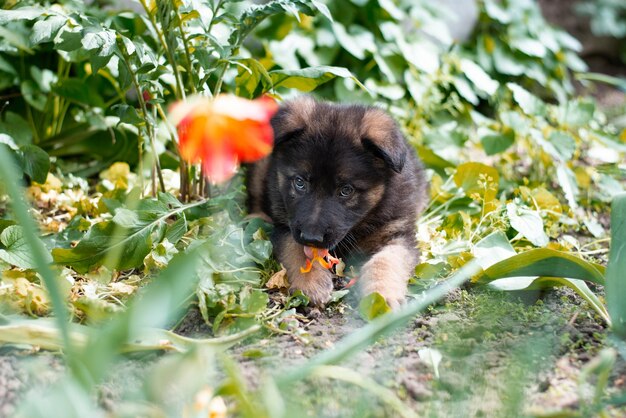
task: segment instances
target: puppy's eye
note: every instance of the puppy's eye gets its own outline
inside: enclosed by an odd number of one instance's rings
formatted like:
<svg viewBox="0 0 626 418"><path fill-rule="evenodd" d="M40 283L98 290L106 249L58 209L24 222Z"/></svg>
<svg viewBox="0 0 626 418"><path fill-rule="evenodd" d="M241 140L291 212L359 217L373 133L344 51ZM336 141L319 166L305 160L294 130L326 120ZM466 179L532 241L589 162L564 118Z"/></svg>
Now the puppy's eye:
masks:
<svg viewBox="0 0 626 418"><path fill-rule="evenodd" d="M354 192L354 190L353 186L352 186L348 184L342 186L339 192L341 197L347 197L351 196Z"/></svg>
<svg viewBox="0 0 626 418"><path fill-rule="evenodd" d="M305 191L306 189L306 184L305 180L301 177L300 176L296 176L293 181L294 186L296 190L301 191Z"/></svg>

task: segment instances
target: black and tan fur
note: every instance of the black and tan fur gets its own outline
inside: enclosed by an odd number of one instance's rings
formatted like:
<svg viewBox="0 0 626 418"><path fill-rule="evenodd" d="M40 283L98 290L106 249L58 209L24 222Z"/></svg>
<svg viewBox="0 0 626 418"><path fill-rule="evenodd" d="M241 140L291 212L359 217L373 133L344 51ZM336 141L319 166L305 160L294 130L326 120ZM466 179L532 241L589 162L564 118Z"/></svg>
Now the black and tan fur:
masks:
<svg viewBox="0 0 626 418"><path fill-rule="evenodd" d="M300 274L300 267L305 265L304 245L328 249L343 260L364 260L358 280L363 295L379 291L393 308L404 302L407 283L418 260L415 233L416 220L427 200L427 185L422 165L390 116L378 108L355 105L338 105L303 97L284 104L272 120L275 137L275 146L272 155L250 167L248 185L250 212L270 218L274 224L272 240L277 258L285 266L292 291L300 288L316 304L321 305L329 300L333 287L331 273L316 264L310 273Z"/></svg>

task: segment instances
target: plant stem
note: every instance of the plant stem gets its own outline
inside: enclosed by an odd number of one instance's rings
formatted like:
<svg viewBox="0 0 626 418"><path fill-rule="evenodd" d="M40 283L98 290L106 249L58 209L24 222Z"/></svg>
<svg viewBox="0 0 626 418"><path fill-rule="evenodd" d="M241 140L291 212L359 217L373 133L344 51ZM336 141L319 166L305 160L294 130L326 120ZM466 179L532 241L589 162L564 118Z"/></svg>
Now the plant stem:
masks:
<svg viewBox="0 0 626 418"><path fill-rule="evenodd" d="M37 125L35 123L33 116L31 107L29 103L25 99L25 104L28 121L33 135L33 143L37 145L40 141L40 136ZM24 58L23 53L20 53L20 66L21 78L25 80L25 69Z"/></svg>
<svg viewBox="0 0 626 418"><path fill-rule="evenodd" d="M165 52L167 56L174 73L177 87L177 98L182 99L186 98L185 92L182 81L182 78L178 70L174 56L169 48L162 31L158 27L158 25L154 16L151 12L145 0L139 0L146 13Z"/></svg>
<svg viewBox="0 0 626 418"><path fill-rule="evenodd" d="M195 81L193 75L191 62L190 53L189 43L185 32L183 26L181 15L180 15L176 6L176 2L172 2L178 19L178 26L183 44L186 60L186 67L188 75L189 85L191 92L195 94L197 91L195 85Z"/></svg>
<svg viewBox="0 0 626 418"><path fill-rule="evenodd" d="M138 101L142 110L144 121L146 125L146 128L153 152L154 156L154 163L162 192L165 192L165 186L160 165L159 157L156 151L155 140L156 142L154 127L152 124L142 92L139 82L135 73L134 73L130 64L128 52L122 42L118 42L118 45L122 53L122 58L131 77L131 81L136 89Z"/></svg>
<svg viewBox="0 0 626 418"><path fill-rule="evenodd" d="M221 70L213 92L213 95L216 96L220 94L222 85L223 83L223 79L227 70L229 66L229 62L225 62Z"/></svg>
<svg viewBox="0 0 626 418"><path fill-rule="evenodd" d="M178 147L178 140L176 131L172 125L169 122L159 102L155 106L158 113L170 134L171 140L174 144L174 149L179 159L180 167L179 169L180 173L180 183L179 187L181 199L184 202L188 202L190 197L189 188L189 174L186 161L181 157Z"/></svg>
<svg viewBox="0 0 626 418"><path fill-rule="evenodd" d="M143 173L144 175L143 152L144 145L143 136L140 129L138 131L138 166L140 186L141 192L140 196L143 198L145 189L144 180Z"/></svg>

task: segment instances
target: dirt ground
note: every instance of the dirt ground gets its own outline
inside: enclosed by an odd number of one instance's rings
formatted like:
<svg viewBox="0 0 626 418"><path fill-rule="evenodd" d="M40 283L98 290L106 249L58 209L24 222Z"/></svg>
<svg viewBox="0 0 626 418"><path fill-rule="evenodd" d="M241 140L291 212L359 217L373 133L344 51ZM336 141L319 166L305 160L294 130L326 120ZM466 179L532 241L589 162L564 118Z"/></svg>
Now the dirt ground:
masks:
<svg viewBox="0 0 626 418"><path fill-rule="evenodd" d="M445 417L461 416L492 417L535 416L563 410L577 411L580 406L578 381L581 367L597 354L605 338L604 324L573 292L563 289L542 294L535 292L508 294L473 288L454 291L446 299L409 323L407 327L380 341L341 365L393 390L403 402L420 416ZM261 334L229 351L238 362L245 379L253 390L266 374L277 376L335 343L364 324L353 308L355 301L350 299L321 312L311 312L296 325L301 332L282 335ZM396 413L364 391L356 390L350 384L319 378L300 383L288 397L287 409L300 412L293 416L311 417L395 417ZM62 374L63 368L59 358L51 354L32 356L30 351L6 350L0 354L0 417L10 417L18 398L25 390L53 384ZM117 402L124 394L136 390L144 379L145 372L158 356L154 354L123 361L108 381L100 387L99 404L114 411ZM187 335L206 335L208 331L197 311L192 310L177 329ZM437 349L444 357L436 373L430 363L419 356L421 348ZM626 373L619 372L612 376L612 391L619 390L626 379ZM625 416L626 410L614 410L611 416ZM510 383L511 378L518 382L512 390Z"/></svg>

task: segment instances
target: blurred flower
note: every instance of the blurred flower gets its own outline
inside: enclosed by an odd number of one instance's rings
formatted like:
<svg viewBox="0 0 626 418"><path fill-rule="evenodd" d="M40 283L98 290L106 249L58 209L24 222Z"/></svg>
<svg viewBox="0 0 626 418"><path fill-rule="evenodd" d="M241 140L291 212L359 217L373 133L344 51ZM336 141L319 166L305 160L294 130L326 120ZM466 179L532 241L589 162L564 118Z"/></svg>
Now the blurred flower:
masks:
<svg viewBox="0 0 626 418"><path fill-rule="evenodd" d="M273 131L269 122L278 107L275 101L267 97L254 100L249 100L230 95L221 95L213 99L198 96L173 105L170 112L170 119L178 129L180 155L190 163L201 162L204 174L213 182L222 182L233 176L239 162L251 162L262 158L270 153L273 145Z"/></svg>

